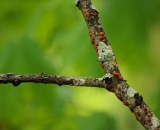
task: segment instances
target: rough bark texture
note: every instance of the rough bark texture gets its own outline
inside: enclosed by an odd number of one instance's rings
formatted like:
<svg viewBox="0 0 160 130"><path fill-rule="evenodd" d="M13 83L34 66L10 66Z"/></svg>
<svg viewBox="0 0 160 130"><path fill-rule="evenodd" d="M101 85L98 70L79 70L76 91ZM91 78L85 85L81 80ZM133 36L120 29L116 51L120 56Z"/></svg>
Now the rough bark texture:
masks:
<svg viewBox="0 0 160 130"><path fill-rule="evenodd" d="M130 111L134 113L137 120L148 130L160 130L160 123L159 121L150 109L146 104L143 99L144 98L132 88L128 85L122 76L118 68L116 59L109 42L108 43L107 37L99 21L99 15L98 17L99 12L96 9L92 4L90 0L77 0L76 2L76 6L80 9L83 15L89 30L89 35L91 39L91 42L96 51L98 57L98 61L99 61L104 71L104 75L102 79L103 82L104 80L107 85L106 84L106 89L112 92L114 92L118 99L123 102L123 104L129 107Z"/></svg>
<svg viewBox="0 0 160 130"><path fill-rule="evenodd" d="M56 84L60 86L62 85L79 86L94 87L105 88L106 86L106 84L105 83L100 81L99 78L93 78L77 77L63 76L55 75L51 75L42 73L36 74L20 75L18 74L9 73L5 74L0 74L0 83L7 84L7 83L11 83L15 86L17 86L21 84L22 83L28 82L39 83L49 84L50 83Z"/></svg>
<svg viewBox="0 0 160 130"><path fill-rule="evenodd" d="M96 51L98 57L97 61L98 60L104 71L104 76L101 78L88 78L76 77L62 76L50 75L42 73L38 74L23 75L19 75L10 73L4 74L0 74L0 83L11 83L15 86L17 86L22 83L24 82L45 83L52 83L60 85L65 85L84 86L97 87L104 88L111 92L115 93L115 94L120 101L129 108L131 112L135 114L136 119L142 124L145 129L150 130L160 130L160 122L144 101L142 96L129 86L122 76L119 69L118 68L116 59L109 42L108 41L106 37L107 37L99 21L99 15L98 17L99 12L96 9L92 4L90 0L76 0L76 5L81 11L83 15L89 30L89 35L91 39L91 42Z"/></svg>

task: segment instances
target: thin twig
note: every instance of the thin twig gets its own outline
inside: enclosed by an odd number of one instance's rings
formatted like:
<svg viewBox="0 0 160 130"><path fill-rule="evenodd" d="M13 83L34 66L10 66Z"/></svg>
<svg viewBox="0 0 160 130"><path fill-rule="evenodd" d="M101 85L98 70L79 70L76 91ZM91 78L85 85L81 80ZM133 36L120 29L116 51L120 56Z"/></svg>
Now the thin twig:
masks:
<svg viewBox="0 0 160 130"><path fill-rule="evenodd" d="M127 84L126 80L123 78L117 65L117 63L116 59L109 42L108 41L106 37L107 37L102 26L99 21L98 11L92 4L90 0L76 0L76 5L81 11L83 15L89 30L89 34L91 41L92 44L96 51L98 58L98 60L103 69L105 74L102 79L102 81L104 80L105 81L107 85L107 89L112 92L114 92L118 99L123 102L123 104L129 107L130 111L134 113L137 120L142 124L145 129L150 130L160 130L160 123L156 116L154 114L146 104L143 99L143 97Z"/></svg>
<svg viewBox="0 0 160 130"><path fill-rule="evenodd" d="M63 76L55 75L43 74L45 73L23 75L10 73L6 73L8 74L0 74L0 83L3 84L11 83L15 86L17 86L21 84L22 83L31 82L35 83L39 83L50 84L50 83L60 85L58 86L65 85L76 86L80 86L93 87L106 88L106 86L105 82L103 82L98 78L93 78L77 77Z"/></svg>

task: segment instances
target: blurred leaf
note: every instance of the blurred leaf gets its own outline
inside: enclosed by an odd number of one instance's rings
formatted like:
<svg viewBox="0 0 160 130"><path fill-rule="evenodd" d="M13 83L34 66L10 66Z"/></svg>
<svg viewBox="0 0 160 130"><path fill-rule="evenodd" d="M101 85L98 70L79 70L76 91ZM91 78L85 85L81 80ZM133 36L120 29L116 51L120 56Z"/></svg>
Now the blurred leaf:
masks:
<svg viewBox="0 0 160 130"><path fill-rule="evenodd" d="M78 130L90 130L88 129L95 130L99 130L110 129L115 130L117 129L116 122L113 117L111 117L105 113L100 113L98 112L96 113L97 112L93 113L90 116L86 117L79 117L77 120L80 127L80 129Z"/></svg>
<svg viewBox="0 0 160 130"><path fill-rule="evenodd" d="M63 111L65 104L66 101L63 99L57 97L63 97L66 99L64 94L65 91L65 93L69 90L67 89L63 89L63 94L56 85L52 85L52 87L48 87L48 85L39 84L35 85L36 84L23 84L18 87L19 88L14 88L10 85L3 85L0 92L1 97L0 104L1 104L0 109L1 113L0 120L7 125L12 125L8 127L14 126L19 127L18 123L23 124L26 128L29 127L37 125L39 129L42 124L42 126L48 125L47 126L51 123L55 123L57 122L54 118L60 117L64 115L65 114ZM5 59L1 62L0 66L1 72L4 73L10 72L17 73L38 73L42 71L47 73L51 73L53 74L55 72L53 68L48 61L44 58L44 54L43 53L37 44L31 40L24 38L20 44L10 43L7 44L4 48L0 55L0 59ZM68 99L69 100L70 100L69 96L70 98L71 92L66 95ZM42 120L46 118L48 118L48 120ZM29 123L24 123L27 121ZM7 124L10 122L12 124ZM41 125L39 123L37 122L41 122ZM52 128L52 126L49 127ZM56 125L55 128L57 127Z"/></svg>

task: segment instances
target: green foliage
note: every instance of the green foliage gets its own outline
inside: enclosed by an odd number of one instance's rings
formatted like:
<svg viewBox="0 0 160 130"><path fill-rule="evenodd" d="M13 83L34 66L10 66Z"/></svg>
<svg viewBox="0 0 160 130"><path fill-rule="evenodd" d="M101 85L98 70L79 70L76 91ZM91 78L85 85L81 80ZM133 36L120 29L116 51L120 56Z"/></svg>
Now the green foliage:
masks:
<svg viewBox="0 0 160 130"><path fill-rule="evenodd" d="M116 130L118 128L115 123L116 123L114 119L108 115L107 115L104 113L98 113L94 112L92 115L85 117L79 117L78 119L80 130L90 130L88 129L95 130L100 130L109 129Z"/></svg>
<svg viewBox="0 0 160 130"><path fill-rule="evenodd" d="M29 74L42 72L50 74L55 74L72 76L99 77L103 77L103 71L96 60L97 58L96 54L89 39L87 27L79 10L74 6L74 1L54 0L49 0L45 1L39 0L15 0L13 1L0 1L0 73L7 73ZM0 84L0 130L44 130L48 129L63 130L86 130L90 129L95 130L108 129L117 130L121 129L126 130L142 129L142 126L135 119L128 109L119 102L114 95L102 89L90 88L81 88L55 85L26 83L16 88L9 84ZM159 100L157 100L159 96L159 79L160 73L159 68L160 64L159 59L160 37L160 15L159 0L147 1L142 0L138 1L132 0L128 1L110 0L92 0L93 4L100 12L100 20L116 55L120 68L122 74L129 84L144 96L144 98L147 103L157 115L160 119L159 110Z"/></svg>

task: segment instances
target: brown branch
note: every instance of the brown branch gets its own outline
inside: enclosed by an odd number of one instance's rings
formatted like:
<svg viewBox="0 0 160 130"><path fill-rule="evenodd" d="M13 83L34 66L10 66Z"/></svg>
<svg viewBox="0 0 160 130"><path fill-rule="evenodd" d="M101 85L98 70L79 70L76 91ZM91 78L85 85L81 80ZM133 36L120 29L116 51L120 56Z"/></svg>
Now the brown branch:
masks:
<svg viewBox="0 0 160 130"><path fill-rule="evenodd" d="M106 86L106 84L99 79L97 78L93 78L77 77L61 76L55 75L51 75L42 73L36 74L21 75L10 73L6 73L8 74L0 74L0 83L3 84L11 83L15 86L17 86L21 84L22 83L28 82L39 83L49 84L50 83L56 84L60 86L63 85L79 86L94 87L105 88Z"/></svg>
<svg viewBox="0 0 160 130"><path fill-rule="evenodd" d="M99 21L99 15L98 17L99 12L96 9L92 4L90 0L76 0L76 5L81 11L83 15L89 30L89 34L91 41L92 44L96 51L98 58L98 60L104 71L105 75L103 76L102 81L104 80L106 82L108 90L114 92L118 99L123 102L123 104L129 107L130 111L134 113L137 120L142 124L145 129L150 130L160 130L160 122L151 110L146 104L143 99L144 98L132 88L128 85L122 76L119 69L118 68L116 59L109 42L108 41L106 37L106 35L103 28Z"/></svg>

